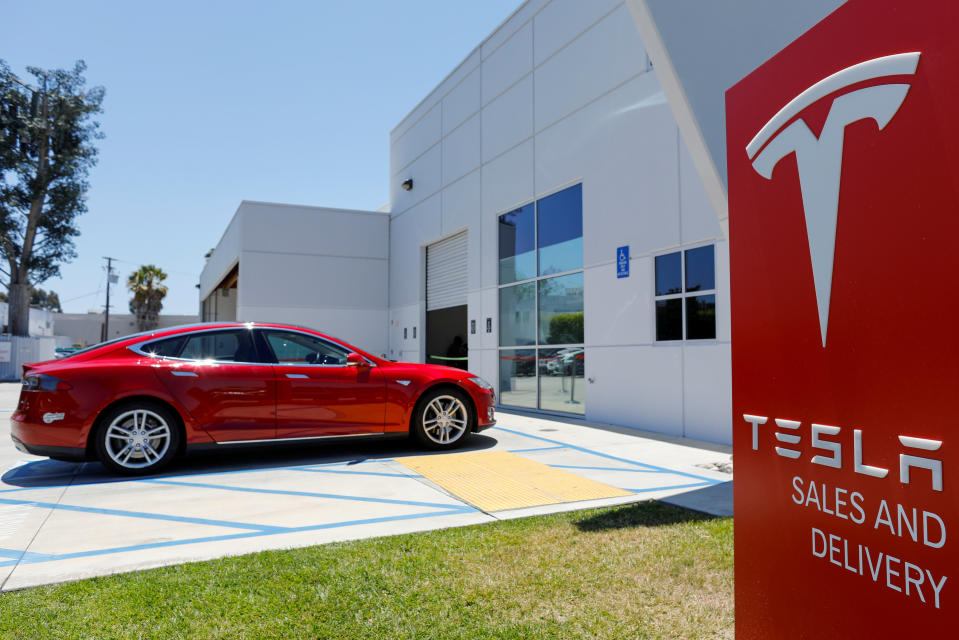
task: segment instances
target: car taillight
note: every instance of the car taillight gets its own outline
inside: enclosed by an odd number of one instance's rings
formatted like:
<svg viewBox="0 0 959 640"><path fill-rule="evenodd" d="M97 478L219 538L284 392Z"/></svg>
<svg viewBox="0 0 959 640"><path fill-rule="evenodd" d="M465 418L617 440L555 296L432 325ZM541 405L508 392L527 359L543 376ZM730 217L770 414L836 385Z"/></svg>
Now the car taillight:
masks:
<svg viewBox="0 0 959 640"><path fill-rule="evenodd" d="M23 377L22 387L25 391L49 391L68 390L72 388L72 385L57 378L46 374L34 374Z"/></svg>

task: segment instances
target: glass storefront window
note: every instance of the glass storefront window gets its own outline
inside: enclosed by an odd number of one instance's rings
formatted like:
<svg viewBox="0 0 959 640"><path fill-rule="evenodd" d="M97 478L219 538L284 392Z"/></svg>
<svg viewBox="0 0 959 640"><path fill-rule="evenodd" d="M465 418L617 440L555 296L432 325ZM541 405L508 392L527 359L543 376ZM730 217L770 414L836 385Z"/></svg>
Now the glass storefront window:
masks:
<svg viewBox="0 0 959 640"><path fill-rule="evenodd" d="M539 408L543 410L581 414L585 414L585 360L583 347L555 349L540 349L537 366L539 374Z"/></svg>
<svg viewBox="0 0 959 640"><path fill-rule="evenodd" d="M533 278L536 273L536 259L534 242L535 212L533 203L499 216L498 232L499 236L499 284L506 284L517 281Z"/></svg>
<svg viewBox="0 0 959 640"><path fill-rule="evenodd" d="M536 282L532 282L523 284L500 288L499 321L499 346L517 346L534 345L536 341L535 328L536 324L535 311Z"/></svg>
<svg viewBox="0 0 959 640"><path fill-rule="evenodd" d="M499 351L500 388L499 393L499 400L502 405L529 408L536 408L537 402L537 382L535 366L535 349L509 349Z"/></svg>
<svg viewBox="0 0 959 640"><path fill-rule="evenodd" d="M585 413L584 354L584 296L582 184L577 184L499 216L499 381L500 385L499 402L503 405L578 414Z"/></svg>
<svg viewBox="0 0 959 640"><path fill-rule="evenodd" d="M569 344L582 343L584 339L584 308L583 289L584 278L582 272L569 275L539 280L538 284L539 344Z"/></svg>
<svg viewBox="0 0 959 640"><path fill-rule="evenodd" d="M577 185L541 199L536 203L538 219L537 229L539 277L583 268L582 221L582 185Z"/></svg>

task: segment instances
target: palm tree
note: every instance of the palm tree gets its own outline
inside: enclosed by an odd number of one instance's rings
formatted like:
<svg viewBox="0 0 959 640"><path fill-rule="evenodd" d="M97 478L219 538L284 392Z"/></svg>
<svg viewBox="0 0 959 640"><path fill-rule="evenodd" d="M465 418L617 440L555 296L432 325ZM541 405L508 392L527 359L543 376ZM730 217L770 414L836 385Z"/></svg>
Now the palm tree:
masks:
<svg viewBox="0 0 959 640"><path fill-rule="evenodd" d="M158 324L158 315L162 308L162 301L167 293L167 287L161 283L168 275L159 268L152 264L142 266L130 275L127 285L133 296L129 304L130 311L135 315L138 331L145 331L156 328Z"/></svg>

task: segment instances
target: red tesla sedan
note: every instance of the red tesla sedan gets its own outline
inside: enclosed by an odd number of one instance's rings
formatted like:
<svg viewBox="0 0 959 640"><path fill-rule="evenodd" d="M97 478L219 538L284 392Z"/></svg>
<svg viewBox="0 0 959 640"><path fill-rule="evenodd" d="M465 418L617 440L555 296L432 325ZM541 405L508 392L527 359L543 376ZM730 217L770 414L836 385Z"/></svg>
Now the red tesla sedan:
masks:
<svg viewBox="0 0 959 640"><path fill-rule="evenodd" d="M19 404L11 420L11 435L18 450L61 460L98 460L118 474L154 473L187 449L244 444L356 436L371 437L407 433L428 449L447 449L459 445L470 435L495 424L493 388L486 381L463 370L443 366L394 362L379 358L332 337L305 328L275 324L208 323L147 332L103 343L59 359L25 366Z"/></svg>

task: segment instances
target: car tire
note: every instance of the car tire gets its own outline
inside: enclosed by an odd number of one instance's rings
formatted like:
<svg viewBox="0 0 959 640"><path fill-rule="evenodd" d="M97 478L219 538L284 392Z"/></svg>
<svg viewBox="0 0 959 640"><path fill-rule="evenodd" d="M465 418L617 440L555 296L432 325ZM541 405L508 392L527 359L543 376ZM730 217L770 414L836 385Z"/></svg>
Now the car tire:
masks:
<svg viewBox="0 0 959 640"><path fill-rule="evenodd" d="M143 475L157 472L169 464L176 455L179 448L181 435L178 417L168 408L160 404L145 402L127 403L113 407L101 415L94 435L97 457L104 466L116 473L130 475Z"/></svg>
<svg viewBox="0 0 959 640"><path fill-rule="evenodd" d="M474 428L475 420L469 399L465 393L451 388L441 388L428 391L423 395L415 407L411 426L413 438L421 445L429 449L436 450L452 449L463 444Z"/></svg>

